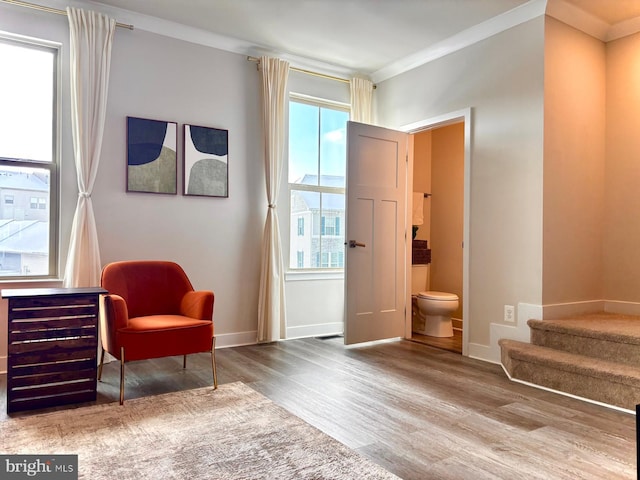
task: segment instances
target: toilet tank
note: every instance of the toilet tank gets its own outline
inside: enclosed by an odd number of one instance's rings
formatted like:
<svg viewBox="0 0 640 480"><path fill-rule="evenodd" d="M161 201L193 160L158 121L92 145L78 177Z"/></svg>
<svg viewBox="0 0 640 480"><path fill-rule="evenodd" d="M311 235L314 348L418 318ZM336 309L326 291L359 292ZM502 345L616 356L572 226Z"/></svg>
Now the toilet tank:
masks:
<svg viewBox="0 0 640 480"><path fill-rule="evenodd" d="M429 290L428 285L429 265L412 265L411 282L411 291L412 295L416 295L420 292L424 291Z"/></svg>

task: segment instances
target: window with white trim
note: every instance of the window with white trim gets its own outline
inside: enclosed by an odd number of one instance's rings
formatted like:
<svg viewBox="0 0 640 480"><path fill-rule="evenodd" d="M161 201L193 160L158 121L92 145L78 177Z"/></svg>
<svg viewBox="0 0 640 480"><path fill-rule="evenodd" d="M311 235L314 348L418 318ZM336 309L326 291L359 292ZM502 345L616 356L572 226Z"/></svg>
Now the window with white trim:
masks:
<svg viewBox="0 0 640 480"><path fill-rule="evenodd" d="M288 182L290 194L290 242L289 269L336 269L344 267L344 237L346 150L346 125L349 118L349 109L347 105L331 103L292 94L289 104L289 147Z"/></svg>
<svg viewBox="0 0 640 480"><path fill-rule="evenodd" d="M25 277L53 277L57 275L57 208L58 204L57 167L58 72L58 46L47 42L4 35L0 35L0 64L4 73L0 76L0 194L3 201L0 205L0 279L17 279Z"/></svg>

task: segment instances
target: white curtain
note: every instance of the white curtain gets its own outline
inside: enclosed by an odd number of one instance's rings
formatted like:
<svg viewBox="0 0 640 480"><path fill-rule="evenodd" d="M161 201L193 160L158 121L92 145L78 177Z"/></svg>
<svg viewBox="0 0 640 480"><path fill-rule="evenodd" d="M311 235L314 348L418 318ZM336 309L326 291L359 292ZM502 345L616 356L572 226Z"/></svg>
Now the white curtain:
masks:
<svg viewBox="0 0 640 480"><path fill-rule="evenodd" d="M262 106L266 187L268 207L262 246L262 261L258 312L258 342L268 342L277 340L285 337L286 318L284 272L283 260L276 202L280 186L284 159L286 102L289 63L283 60L263 56L260 61L262 88Z"/></svg>
<svg viewBox="0 0 640 480"><path fill-rule="evenodd" d="M116 21L100 13L67 7L67 12L70 30L70 55L71 113L74 153L79 193L74 217L64 278L64 287L78 287L99 286L101 266L97 232L91 199L91 195L98 169L105 119L112 44Z"/></svg>
<svg viewBox="0 0 640 480"><path fill-rule="evenodd" d="M350 80L351 115L350 118L352 121L369 124L372 124L372 109L373 83L366 79L357 77Z"/></svg>

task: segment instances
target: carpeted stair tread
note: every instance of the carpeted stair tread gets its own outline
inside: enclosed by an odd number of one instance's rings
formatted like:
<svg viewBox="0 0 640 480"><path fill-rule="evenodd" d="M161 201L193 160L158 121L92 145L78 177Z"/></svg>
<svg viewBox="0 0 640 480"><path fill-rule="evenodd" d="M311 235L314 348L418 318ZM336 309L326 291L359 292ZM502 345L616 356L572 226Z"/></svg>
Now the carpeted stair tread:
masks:
<svg viewBox="0 0 640 480"><path fill-rule="evenodd" d="M640 402L640 316L598 312L567 318L547 320L532 319L527 322L531 335L529 343L505 339L499 341L501 352L501 363L512 379L521 381L633 411Z"/></svg>
<svg viewBox="0 0 640 480"><path fill-rule="evenodd" d="M640 368L615 362L585 356L545 347L508 339L500 339L499 344L502 349L511 359L531 363L539 364L570 373L602 379L640 389Z"/></svg>
<svg viewBox="0 0 640 480"><path fill-rule="evenodd" d="M528 326L532 329L542 330L588 338L600 339L614 342L640 345L640 317L636 316L605 313L598 313L596 314L590 314L579 317L553 320L538 320L534 319L528 320Z"/></svg>

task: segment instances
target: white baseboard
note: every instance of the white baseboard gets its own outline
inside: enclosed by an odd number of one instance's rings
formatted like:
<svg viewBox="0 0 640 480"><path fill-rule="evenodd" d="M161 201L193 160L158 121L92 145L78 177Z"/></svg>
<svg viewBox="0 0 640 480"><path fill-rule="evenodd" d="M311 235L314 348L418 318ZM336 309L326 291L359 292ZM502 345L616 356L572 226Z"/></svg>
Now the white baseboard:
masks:
<svg viewBox="0 0 640 480"><path fill-rule="evenodd" d="M468 357L492 363L500 363L493 360L493 355L491 347L485 345L474 343L468 343L468 347L467 354L468 352Z"/></svg>
<svg viewBox="0 0 640 480"><path fill-rule="evenodd" d="M543 308L542 317L535 317L542 319L552 319L597 312L601 312L605 310L605 305L609 302L604 300L594 300L590 301L571 302L556 304L547 304L542 307Z"/></svg>
<svg viewBox="0 0 640 480"><path fill-rule="evenodd" d="M612 301L609 300L605 301L604 310L605 312L621 314L626 315L640 315L640 303L634 302L616 301Z"/></svg>
<svg viewBox="0 0 640 480"><path fill-rule="evenodd" d="M327 323L312 325L292 327L287 327L287 339L303 338L312 337L334 335L341 335L344 331L344 322L333 322L331 323Z"/></svg>
<svg viewBox="0 0 640 480"><path fill-rule="evenodd" d="M558 304L548 304L543 306L543 319L561 318L576 315L600 312L606 312L627 315L640 315L640 303L636 302L609 300L591 300L593 301L573 302Z"/></svg>
<svg viewBox="0 0 640 480"><path fill-rule="evenodd" d="M257 331L251 331L247 332L240 332L228 334L215 334L216 342L215 347L216 349L234 347L248 345L253 345L257 343Z"/></svg>
<svg viewBox="0 0 640 480"><path fill-rule="evenodd" d="M615 410L630 414L635 416L636 412L633 410L626 409L621 407L605 403L595 400L575 395L570 393L564 392L547 387L539 385L515 378L512 377L504 366L502 365L503 370L509 379L509 380L525 385L542 390L547 391L560 395L572 398L604 407Z"/></svg>

